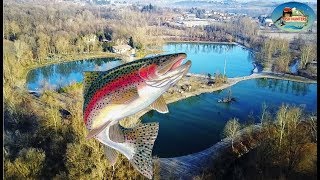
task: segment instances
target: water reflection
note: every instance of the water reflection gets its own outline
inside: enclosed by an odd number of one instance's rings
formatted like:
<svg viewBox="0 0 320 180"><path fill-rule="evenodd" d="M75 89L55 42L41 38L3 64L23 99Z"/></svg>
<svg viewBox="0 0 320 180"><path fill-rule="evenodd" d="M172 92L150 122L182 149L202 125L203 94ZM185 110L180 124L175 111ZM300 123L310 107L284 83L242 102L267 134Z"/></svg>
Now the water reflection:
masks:
<svg viewBox="0 0 320 180"><path fill-rule="evenodd" d="M260 79L256 79L256 81L257 87L262 88L266 88L272 90L273 92L277 91L285 94L290 93L294 94L298 96L302 95L303 96L307 94L310 90L309 88L310 84L306 83L291 81L286 80L268 79L262 78Z"/></svg>
<svg viewBox="0 0 320 180"><path fill-rule="evenodd" d="M210 54L211 53L216 53L221 54L225 52L226 51L232 51L238 45L230 44L225 44L207 43L168 43L167 46L168 46L174 51L180 51L187 52L195 54L202 53ZM247 51L245 50L247 49L243 48L241 49ZM239 45L238 47L240 48Z"/></svg>
<svg viewBox="0 0 320 180"><path fill-rule="evenodd" d="M254 67L252 63L254 59L252 54L248 49L232 44L223 44L201 43L169 43L164 46L165 53L172 53L183 52L187 53L187 59L191 59L193 63L190 70L191 73L205 74L209 73L211 74L220 72L221 73L225 72L228 77L234 77L241 76L250 75Z"/></svg>
<svg viewBox="0 0 320 180"><path fill-rule="evenodd" d="M81 82L83 78L82 71L105 71L121 64L121 60L114 58L98 58L100 59L83 60L57 64L50 65L38 68L29 72L27 76L27 85L29 90L40 90L44 88L54 89L68 85L75 82Z"/></svg>

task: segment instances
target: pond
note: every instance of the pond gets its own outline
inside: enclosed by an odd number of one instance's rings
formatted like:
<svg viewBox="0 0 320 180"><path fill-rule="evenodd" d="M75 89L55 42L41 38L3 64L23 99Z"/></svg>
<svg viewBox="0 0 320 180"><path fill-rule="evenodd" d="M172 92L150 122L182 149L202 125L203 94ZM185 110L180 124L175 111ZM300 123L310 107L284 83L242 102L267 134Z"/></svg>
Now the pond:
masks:
<svg viewBox="0 0 320 180"><path fill-rule="evenodd" d="M267 79L255 79L253 80L243 81L231 87L232 96L236 98L236 102L230 104L218 103L218 99L225 97L228 93L229 88L218 92L208 93L188 98L168 105L169 110L169 114L161 114L154 111L150 111L142 117L143 122L160 122L159 134L155 143L153 154L159 157L173 157L185 155L201 151L213 145L222 139L222 132L225 124L231 118L238 118L241 123L247 123L251 121L259 122L259 116L261 112L262 103L265 102L269 110L275 112L282 103L286 103L290 105L302 106L307 111L312 112L316 112L317 108L317 85L283 80Z"/></svg>
<svg viewBox="0 0 320 180"><path fill-rule="evenodd" d="M232 95L238 100L230 104L217 103L218 99L225 97L228 93L228 89L221 91L212 93L208 93L193 97L170 104L168 114L161 114L154 111L150 111L142 117L143 122L152 122L156 121L160 123L160 128L158 137L155 143L153 154L159 157L172 157L185 155L201 151L213 145L217 142L221 140L223 127L230 118L239 118L242 123L253 120L258 121L258 115L260 114L262 103L266 102L270 109L275 109L283 103L293 104L304 107L308 111L315 112L317 108L316 102L317 96L317 85L281 80L261 79L240 82L231 88ZM224 68L228 77L232 77L249 75L254 68L252 54L248 49L239 46L227 44L189 43L169 43L163 47L165 53L185 52L189 56L186 58L192 60L191 73L212 74L217 72L224 73ZM82 71L104 71L122 64L119 59L111 58L99 58L101 59L83 60L50 65L38 68L30 71L27 77L27 88L30 90L40 90L45 87L54 89L68 85L74 82L82 82L83 78ZM251 114L251 118L247 117Z"/></svg>
<svg viewBox="0 0 320 180"><path fill-rule="evenodd" d="M254 61L252 52L245 48L241 46L233 44L223 44L201 43L169 43L164 46L163 50L167 53L172 53L183 52L187 53L187 59L189 59L193 62L190 71L190 72L200 74L204 74L224 73L229 77L233 77L251 75L253 68L254 70L253 59Z"/></svg>
<svg viewBox="0 0 320 180"><path fill-rule="evenodd" d="M27 88L30 90L37 91L43 88L51 89L55 89L69 85L76 82L83 82L83 71L104 71L120 65L121 61L115 58L100 58L98 59L82 60L63 63L49 65L45 66L29 71L26 82L27 82Z"/></svg>
<svg viewBox="0 0 320 180"><path fill-rule="evenodd" d="M162 54L181 52L185 52L189 56L186 58L192 60L192 65L190 71L192 73L213 74L218 72L223 73L224 71L224 65L226 65L226 73L228 77L233 77L237 76L250 75L254 67L252 62L253 58L249 50L239 46L230 44L186 43L171 43L164 45L163 50L166 52ZM121 64L121 60L113 58L98 58L100 59L82 60L56 64L40 67L29 72L27 78L27 89L36 91L40 90L45 87L45 88L54 89L65 86L75 82L82 82L83 76L82 71L105 71Z"/></svg>

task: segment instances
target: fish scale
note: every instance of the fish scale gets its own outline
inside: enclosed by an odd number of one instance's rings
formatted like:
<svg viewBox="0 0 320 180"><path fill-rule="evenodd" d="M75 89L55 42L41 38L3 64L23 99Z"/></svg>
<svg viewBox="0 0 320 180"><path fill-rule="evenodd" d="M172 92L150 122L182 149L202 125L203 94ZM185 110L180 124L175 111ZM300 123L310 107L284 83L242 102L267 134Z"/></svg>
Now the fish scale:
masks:
<svg viewBox="0 0 320 180"><path fill-rule="evenodd" d="M140 68L144 65L149 65L153 63L158 61L157 65L158 64L162 63L166 59L162 57L155 57L153 61L149 60L153 58L147 58L138 60L124 64L104 72L99 76L99 80L101 81L95 82L89 87L88 91L84 96L88 97L86 98L85 99L85 105L87 104L87 100L89 100L96 90L102 88L103 85L112 81L112 80L122 76L122 75L126 75L123 72L125 71L130 72L129 69L132 71L138 70Z"/></svg>
<svg viewBox="0 0 320 180"><path fill-rule="evenodd" d="M107 85L102 88L94 95L90 101L86 107L85 105L85 111L84 118L86 124L90 111L91 113L97 101L101 99L102 98L104 94L112 94L113 91L119 87L121 87L123 91L124 89L124 84L123 86L125 80L129 79L135 82L139 81L143 81L142 80L137 74L133 74L133 75L130 76L130 75L124 78L118 79L118 81L114 81L114 83L107 84ZM113 98L117 98L117 95L116 97L114 93L113 96L114 94ZM95 109L98 110L100 109ZM127 83L126 85L128 85Z"/></svg>
<svg viewBox="0 0 320 180"><path fill-rule="evenodd" d="M87 93L84 95L87 97L84 104L87 104L87 100L91 99L92 96L97 89L101 89L103 86L111 81L120 77L127 74L133 70L137 70L138 69L147 61L145 60L146 61L136 62L136 65L132 65L133 61L132 63L128 63L124 65L119 66L115 68L102 73L99 77L99 81L94 82L89 88ZM128 70L130 69L131 71ZM123 72L128 72L126 73Z"/></svg>
<svg viewBox="0 0 320 180"><path fill-rule="evenodd" d="M123 74L121 75L120 73L122 72L119 72L119 75L118 77L114 77L114 78L115 79L110 82L109 77L100 77L98 78L102 80L97 81L94 85L93 83L88 90L87 95L86 93L87 97L84 102L84 106L85 108L88 103L88 101L97 93L92 93L95 92L99 91L99 89L101 89L107 84L111 83L112 88L114 88L112 81L113 82L117 80L122 78L128 74ZM132 72L131 74L133 74ZM109 81L107 81L108 79ZM96 85L97 84L99 85Z"/></svg>

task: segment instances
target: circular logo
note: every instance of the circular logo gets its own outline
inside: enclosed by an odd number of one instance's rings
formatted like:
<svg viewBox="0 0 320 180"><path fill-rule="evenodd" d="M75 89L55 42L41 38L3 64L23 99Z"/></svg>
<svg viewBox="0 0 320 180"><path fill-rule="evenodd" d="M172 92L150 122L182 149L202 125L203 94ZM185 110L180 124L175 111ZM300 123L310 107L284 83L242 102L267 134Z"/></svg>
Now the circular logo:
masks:
<svg viewBox="0 0 320 180"><path fill-rule="evenodd" d="M280 5L276 7L272 13L271 18L274 24L274 25L283 30L291 32L297 32L305 30L307 30L312 26L315 19L315 14L312 8L307 5L303 3L293 2L288 2Z"/></svg>

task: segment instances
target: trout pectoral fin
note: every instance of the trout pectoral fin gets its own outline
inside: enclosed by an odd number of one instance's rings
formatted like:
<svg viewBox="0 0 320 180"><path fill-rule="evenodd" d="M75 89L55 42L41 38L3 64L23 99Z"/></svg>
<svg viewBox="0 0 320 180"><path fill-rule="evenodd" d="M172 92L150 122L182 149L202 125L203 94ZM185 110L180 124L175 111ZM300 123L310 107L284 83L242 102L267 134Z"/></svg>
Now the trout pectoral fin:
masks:
<svg viewBox="0 0 320 180"><path fill-rule="evenodd" d="M86 138L89 139L93 137L98 134L106 128L111 121L108 121L108 122L101 126L97 128L93 129L90 131L89 132Z"/></svg>
<svg viewBox="0 0 320 180"><path fill-rule="evenodd" d="M152 109L153 109L159 112L160 113L168 113L169 111L166 103L162 95L159 98L150 105Z"/></svg>
<svg viewBox="0 0 320 180"><path fill-rule="evenodd" d="M112 101L113 104L125 104L129 103L134 100L138 98L139 98L139 96L138 91L136 87L133 87L123 91L117 98Z"/></svg>
<svg viewBox="0 0 320 180"><path fill-rule="evenodd" d="M113 166L114 165L115 165L118 155L118 152L114 149L108 146L104 145L103 148L104 146L104 151L107 161L108 159L109 164Z"/></svg>

